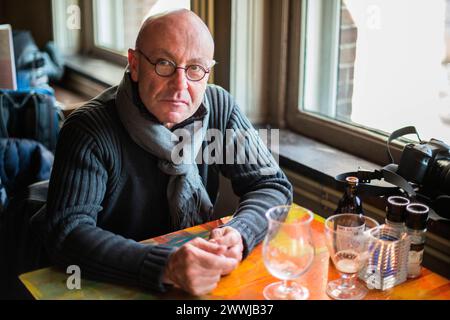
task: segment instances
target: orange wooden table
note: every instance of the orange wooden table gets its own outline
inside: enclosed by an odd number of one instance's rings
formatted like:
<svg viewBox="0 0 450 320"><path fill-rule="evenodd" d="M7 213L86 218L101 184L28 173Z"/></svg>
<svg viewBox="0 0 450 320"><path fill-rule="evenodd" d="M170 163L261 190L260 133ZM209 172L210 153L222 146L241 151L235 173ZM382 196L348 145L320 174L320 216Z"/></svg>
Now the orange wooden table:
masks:
<svg viewBox="0 0 450 320"><path fill-rule="evenodd" d="M262 245L258 245L250 255L229 275L223 277L214 291L207 295L200 297L193 297L178 289L173 289L164 294L157 294L137 288L118 285L96 281L82 279L82 288L78 290L68 290L66 284L68 275L58 268L47 268L24 274L19 277L30 292L37 299L192 299L255 300L264 299L263 290L266 285L279 280L272 276L265 268L262 256ZM324 219L316 215L312 223L313 235L316 251L315 259L310 269L296 281L309 289L310 293L309 299L318 300L329 300L326 291L327 282L340 277L331 261L325 244L324 227ZM371 289L365 299L374 300L389 299L450 300L450 281L443 277L424 268L421 277L413 280L409 280L389 290L383 291ZM150 244L163 243L175 246L180 246L184 243L198 236L207 238L211 230L223 223L227 218L144 241Z"/></svg>
<svg viewBox="0 0 450 320"><path fill-rule="evenodd" d="M271 275L264 266L262 255L262 245L260 244L254 250L240 265L237 269L229 275L222 278L217 287L212 293L201 298L206 299L250 299L255 300L264 299L263 290L266 285L279 280ZM325 242L324 229L324 219L316 215L312 224L314 244L316 252L314 261L309 270L296 281L309 289L310 293L309 299L318 300L330 300L326 292L326 286L329 281L340 277L329 257ZM391 289L384 291L371 289L365 299L373 300L398 299L429 299L450 300L450 281L443 277L427 269L423 268L421 277L413 280L409 280ZM204 236L211 230L225 221L218 220L209 223L172 234L159 237L143 242L150 243L171 243L177 246L177 240L183 232L182 241L190 238L197 233ZM175 289L168 293L158 297L162 298L187 298L189 296Z"/></svg>

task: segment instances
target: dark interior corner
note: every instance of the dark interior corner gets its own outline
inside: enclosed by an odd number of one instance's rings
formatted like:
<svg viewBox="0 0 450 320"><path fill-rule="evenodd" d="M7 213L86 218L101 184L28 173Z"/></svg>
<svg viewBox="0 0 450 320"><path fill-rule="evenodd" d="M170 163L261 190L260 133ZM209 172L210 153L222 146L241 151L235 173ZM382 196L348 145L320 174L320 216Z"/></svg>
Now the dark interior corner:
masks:
<svg viewBox="0 0 450 320"><path fill-rule="evenodd" d="M0 23L6 23L11 24L13 30L30 30L35 40L38 47L42 48L48 41L52 41L53 39L51 0L30 1L22 0L11 1L7 0L0 0Z"/></svg>
<svg viewBox="0 0 450 320"><path fill-rule="evenodd" d="M215 67L215 83L223 87L224 89L229 90L230 84L229 72L230 60L230 50L226 49L230 47L231 36L230 34L231 0L216 1L214 16L215 15L215 30L216 51L215 56L218 63Z"/></svg>

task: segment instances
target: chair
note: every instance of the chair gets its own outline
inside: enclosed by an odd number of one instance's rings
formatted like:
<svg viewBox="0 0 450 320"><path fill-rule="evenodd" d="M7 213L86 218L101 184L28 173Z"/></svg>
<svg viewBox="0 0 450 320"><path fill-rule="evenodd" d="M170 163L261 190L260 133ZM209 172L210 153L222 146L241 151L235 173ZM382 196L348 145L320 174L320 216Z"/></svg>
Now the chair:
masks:
<svg viewBox="0 0 450 320"><path fill-rule="evenodd" d="M0 213L0 298L15 299L30 298L18 279L20 274L46 265L48 260L37 237L32 231L30 224L31 217L42 208L46 201L53 156L48 150L36 141L21 139L9 139L0 139L0 176L3 190L6 194L7 198Z"/></svg>

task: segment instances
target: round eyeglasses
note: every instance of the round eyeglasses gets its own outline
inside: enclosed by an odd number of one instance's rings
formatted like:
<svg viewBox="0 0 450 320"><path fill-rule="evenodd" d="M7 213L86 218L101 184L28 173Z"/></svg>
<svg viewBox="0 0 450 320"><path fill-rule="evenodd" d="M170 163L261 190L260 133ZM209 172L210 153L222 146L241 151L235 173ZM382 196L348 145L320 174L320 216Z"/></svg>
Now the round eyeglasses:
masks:
<svg viewBox="0 0 450 320"><path fill-rule="evenodd" d="M152 62L140 49L136 49L148 62L154 66L156 74L162 77L170 77L175 73L177 69L181 69L185 70L186 76L188 80L196 82L197 81L201 81L206 75L206 74L210 73L210 69L206 69L206 68L200 65L187 65L186 67L182 67L178 66L173 62L169 60L163 59L159 59L155 62ZM213 65L216 63L213 61Z"/></svg>

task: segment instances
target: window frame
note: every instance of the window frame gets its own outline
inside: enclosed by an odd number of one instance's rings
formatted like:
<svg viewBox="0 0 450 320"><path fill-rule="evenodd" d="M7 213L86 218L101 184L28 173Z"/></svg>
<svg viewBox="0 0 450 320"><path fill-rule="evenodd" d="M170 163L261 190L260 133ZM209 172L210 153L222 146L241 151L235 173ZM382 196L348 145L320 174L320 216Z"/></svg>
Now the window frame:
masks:
<svg viewBox="0 0 450 320"><path fill-rule="evenodd" d="M267 98L269 78L267 67L269 59L266 53L267 49L268 39L265 35L264 31L266 27L263 22L268 13L266 3L260 0L232 0L231 26L230 65L229 71L230 75L230 92L241 109L253 124L261 124L266 123L268 108Z"/></svg>
<svg viewBox="0 0 450 320"><path fill-rule="evenodd" d="M82 16L82 30L81 34L80 53L97 58L109 61L124 67L127 65L127 57L113 50L98 46L95 44L94 15L93 0L82 0L80 4L81 8Z"/></svg>
<svg viewBox="0 0 450 320"><path fill-rule="evenodd" d="M326 114L331 115L335 113L337 100L338 82L339 46L339 30L340 20L341 0L320 0L313 3L320 6L320 16L311 19L311 23L316 25L313 37L321 39L315 42L316 48L309 48L306 45L306 33L308 28L307 24L306 15L308 1L302 1L301 16L302 22L301 30L300 50L303 54L300 57L300 66L306 66L306 56L316 59L314 69L309 71L306 67L300 70L299 91L299 96L306 98L302 102L302 108L306 99L314 101L308 107L315 109L322 114ZM306 83L305 78L316 78L322 86L311 86L310 90L305 90ZM320 54L309 54L315 52L315 50L320 50ZM304 97L308 94L308 98Z"/></svg>
<svg viewBox="0 0 450 320"><path fill-rule="evenodd" d="M288 129L309 137L320 141L344 151L366 159L380 165L384 165L390 162L387 152L386 142L388 137L380 132L370 130L352 125L315 114L305 112L300 110L298 101L301 93L302 81L305 72L304 63L305 22L304 16L305 0L290 0L289 13L288 57L287 61L288 65L287 86L286 90L287 94L285 121ZM405 142L394 141L391 145L391 150L396 161L400 158Z"/></svg>

